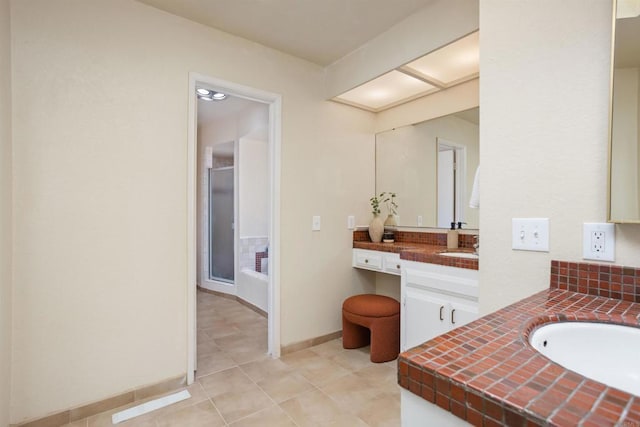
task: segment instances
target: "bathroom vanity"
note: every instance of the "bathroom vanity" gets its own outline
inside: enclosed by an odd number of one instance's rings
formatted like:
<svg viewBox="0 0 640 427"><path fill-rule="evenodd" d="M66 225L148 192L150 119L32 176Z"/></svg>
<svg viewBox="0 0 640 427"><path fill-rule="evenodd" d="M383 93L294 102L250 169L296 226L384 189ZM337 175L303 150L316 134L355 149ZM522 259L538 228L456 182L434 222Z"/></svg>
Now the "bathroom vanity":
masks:
<svg viewBox="0 0 640 427"><path fill-rule="evenodd" d="M475 320L478 316L478 260L470 246L474 240L472 235L461 235L461 247L453 252L448 251L446 247L446 234L440 233L398 232L398 240L393 243L370 243L365 233L364 237L354 232L353 267L389 274L401 276L401 352L414 347L436 336Z"/></svg>

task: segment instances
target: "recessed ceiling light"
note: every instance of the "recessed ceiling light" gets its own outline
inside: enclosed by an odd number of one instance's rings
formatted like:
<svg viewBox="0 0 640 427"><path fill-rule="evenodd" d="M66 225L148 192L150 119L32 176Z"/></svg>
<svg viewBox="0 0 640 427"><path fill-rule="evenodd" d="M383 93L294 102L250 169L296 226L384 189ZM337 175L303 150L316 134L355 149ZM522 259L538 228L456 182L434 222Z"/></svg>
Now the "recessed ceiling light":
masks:
<svg viewBox="0 0 640 427"><path fill-rule="evenodd" d="M214 99L210 96L208 96L198 95L198 98L205 101L213 101Z"/></svg>
<svg viewBox="0 0 640 427"><path fill-rule="evenodd" d="M214 100L222 100L226 98L227 96L226 94L218 92L213 92L213 94L212 96Z"/></svg>
<svg viewBox="0 0 640 427"><path fill-rule="evenodd" d="M195 91L200 95L209 95L213 92L211 91L203 88L199 88Z"/></svg>

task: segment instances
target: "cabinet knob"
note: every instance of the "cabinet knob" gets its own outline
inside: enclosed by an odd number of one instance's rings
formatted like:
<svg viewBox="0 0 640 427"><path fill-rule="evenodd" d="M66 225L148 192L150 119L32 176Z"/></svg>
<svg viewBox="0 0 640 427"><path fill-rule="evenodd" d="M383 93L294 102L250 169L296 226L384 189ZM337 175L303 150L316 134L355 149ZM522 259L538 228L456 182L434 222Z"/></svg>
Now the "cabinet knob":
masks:
<svg viewBox="0 0 640 427"><path fill-rule="evenodd" d="M367 259L365 259L365 263L368 263L370 261Z"/></svg>
<svg viewBox="0 0 640 427"><path fill-rule="evenodd" d="M397 264L396 268L399 269L401 268L400 264Z"/></svg>
<svg viewBox="0 0 640 427"><path fill-rule="evenodd" d="M455 310L456 309L452 309L451 312L451 323L454 324L455 324L454 316Z"/></svg>

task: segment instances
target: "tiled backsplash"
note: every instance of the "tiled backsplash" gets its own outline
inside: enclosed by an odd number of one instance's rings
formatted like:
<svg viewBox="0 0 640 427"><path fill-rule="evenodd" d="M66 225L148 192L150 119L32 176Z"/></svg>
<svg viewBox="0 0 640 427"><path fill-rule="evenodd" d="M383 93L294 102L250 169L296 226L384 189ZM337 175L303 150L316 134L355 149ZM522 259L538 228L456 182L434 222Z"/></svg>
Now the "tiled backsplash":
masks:
<svg viewBox="0 0 640 427"><path fill-rule="evenodd" d="M631 302L640 302L640 269L630 267L585 263L569 262L553 260L551 264L551 274L550 287L565 290L598 296L619 299Z"/></svg>
<svg viewBox="0 0 640 427"><path fill-rule="evenodd" d="M239 264L240 270L244 269L248 269L256 271L261 271L257 269L257 253L264 253L269 243L268 237L250 237L246 238L240 238L240 257Z"/></svg>
<svg viewBox="0 0 640 427"><path fill-rule="evenodd" d="M446 232L427 232L405 231L395 230L394 233L395 242L400 243L416 243L432 245L447 246L447 236ZM459 234L458 239L460 248L473 248L473 244L476 242L473 234ZM366 242L370 241L368 230L357 230L353 232L353 241L362 241Z"/></svg>

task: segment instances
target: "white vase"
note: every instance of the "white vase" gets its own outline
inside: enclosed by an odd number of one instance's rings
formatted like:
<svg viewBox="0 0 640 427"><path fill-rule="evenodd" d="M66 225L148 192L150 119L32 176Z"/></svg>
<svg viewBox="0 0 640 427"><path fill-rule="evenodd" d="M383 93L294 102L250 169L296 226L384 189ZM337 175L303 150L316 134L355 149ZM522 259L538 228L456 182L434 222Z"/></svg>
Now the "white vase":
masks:
<svg viewBox="0 0 640 427"><path fill-rule="evenodd" d="M382 241L382 237L384 232L384 223L382 219L379 215L375 215L369 225L369 234L371 241L375 243L379 243Z"/></svg>
<svg viewBox="0 0 640 427"><path fill-rule="evenodd" d="M394 227L397 226L397 223L395 215L391 214L390 213L384 223L384 226Z"/></svg>

